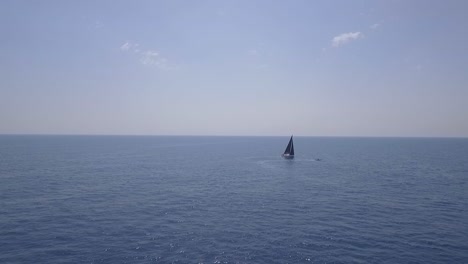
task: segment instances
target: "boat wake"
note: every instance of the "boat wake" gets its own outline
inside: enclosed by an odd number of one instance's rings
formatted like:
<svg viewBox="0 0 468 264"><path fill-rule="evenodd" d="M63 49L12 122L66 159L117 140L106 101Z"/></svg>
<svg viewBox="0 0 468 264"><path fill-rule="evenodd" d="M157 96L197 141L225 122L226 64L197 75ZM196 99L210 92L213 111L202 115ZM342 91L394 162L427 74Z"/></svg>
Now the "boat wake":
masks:
<svg viewBox="0 0 468 264"><path fill-rule="evenodd" d="M319 158L295 158L295 160L293 161L298 162L322 162L323 160Z"/></svg>

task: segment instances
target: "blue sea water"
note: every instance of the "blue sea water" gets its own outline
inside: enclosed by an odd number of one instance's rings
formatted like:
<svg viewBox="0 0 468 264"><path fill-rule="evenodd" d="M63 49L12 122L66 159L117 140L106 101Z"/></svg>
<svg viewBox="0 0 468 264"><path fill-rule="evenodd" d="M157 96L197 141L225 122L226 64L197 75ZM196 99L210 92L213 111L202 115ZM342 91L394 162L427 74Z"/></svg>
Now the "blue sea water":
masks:
<svg viewBox="0 0 468 264"><path fill-rule="evenodd" d="M295 137L296 160L283 160L280 156L290 137L177 137L147 136L0 136L0 263L305 263L468 263L468 139L392 138L341 138Z"/></svg>

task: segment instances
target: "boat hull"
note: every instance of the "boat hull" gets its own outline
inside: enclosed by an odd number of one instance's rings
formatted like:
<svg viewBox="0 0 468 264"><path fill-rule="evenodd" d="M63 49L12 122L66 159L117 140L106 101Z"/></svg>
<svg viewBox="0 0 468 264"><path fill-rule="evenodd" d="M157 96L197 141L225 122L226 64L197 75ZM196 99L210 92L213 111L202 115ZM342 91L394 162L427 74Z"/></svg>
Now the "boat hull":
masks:
<svg viewBox="0 0 468 264"><path fill-rule="evenodd" d="M285 159L294 159L294 155L284 154L282 154L282 157Z"/></svg>

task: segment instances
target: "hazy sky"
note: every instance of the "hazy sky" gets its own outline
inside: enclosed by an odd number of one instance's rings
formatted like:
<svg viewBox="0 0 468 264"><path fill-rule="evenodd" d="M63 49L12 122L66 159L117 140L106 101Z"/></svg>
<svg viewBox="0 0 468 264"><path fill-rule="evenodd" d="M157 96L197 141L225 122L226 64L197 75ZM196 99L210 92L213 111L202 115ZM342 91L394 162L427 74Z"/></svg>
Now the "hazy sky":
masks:
<svg viewBox="0 0 468 264"><path fill-rule="evenodd" d="M468 1L429 1L425 0L379 1L281 1L223 0L203 1L19 1L1 0L0 5L0 133L200 135L283 135L338 136L468 136Z"/></svg>

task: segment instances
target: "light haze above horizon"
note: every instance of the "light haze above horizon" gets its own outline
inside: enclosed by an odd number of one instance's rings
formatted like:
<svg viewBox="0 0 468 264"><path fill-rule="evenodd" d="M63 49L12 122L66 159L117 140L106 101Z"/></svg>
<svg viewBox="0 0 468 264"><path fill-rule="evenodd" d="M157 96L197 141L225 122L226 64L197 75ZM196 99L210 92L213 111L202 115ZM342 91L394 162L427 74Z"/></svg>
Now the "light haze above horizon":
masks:
<svg viewBox="0 0 468 264"><path fill-rule="evenodd" d="M468 137L468 1L405 1L401 0L385 1L274 1L270 0L190 1L21 1L0 0L0 134L203 135L271 135L329 136Z"/></svg>

